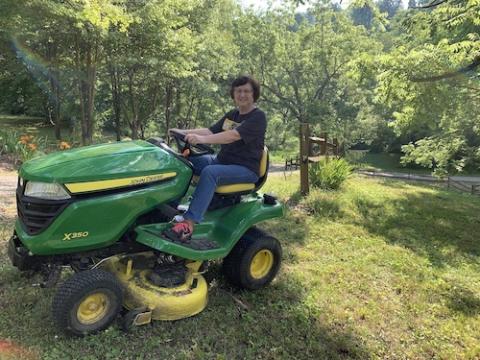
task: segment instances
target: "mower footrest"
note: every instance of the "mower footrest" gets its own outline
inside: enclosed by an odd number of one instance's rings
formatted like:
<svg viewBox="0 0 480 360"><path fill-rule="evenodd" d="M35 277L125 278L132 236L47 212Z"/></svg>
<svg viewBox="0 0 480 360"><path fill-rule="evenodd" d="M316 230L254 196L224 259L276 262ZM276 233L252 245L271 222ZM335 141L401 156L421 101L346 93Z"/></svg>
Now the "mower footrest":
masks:
<svg viewBox="0 0 480 360"><path fill-rule="evenodd" d="M209 250L218 249L219 247L217 243L208 239L193 239L187 242L182 242L181 244L186 247L196 250Z"/></svg>
<svg viewBox="0 0 480 360"><path fill-rule="evenodd" d="M218 249L219 245L215 242L211 240L204 238L203 239L195 238L185 241L168 239L161 233L157 233L156 231L146 230L145 231L156 236L162 237L163 240L195 250L211 250Z"/></svg>

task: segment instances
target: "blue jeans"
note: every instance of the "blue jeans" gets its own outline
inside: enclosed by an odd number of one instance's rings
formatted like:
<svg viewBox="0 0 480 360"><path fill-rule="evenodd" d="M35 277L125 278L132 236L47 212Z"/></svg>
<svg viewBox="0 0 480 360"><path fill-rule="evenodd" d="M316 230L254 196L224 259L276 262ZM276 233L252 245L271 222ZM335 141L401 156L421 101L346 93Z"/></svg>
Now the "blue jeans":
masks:
<svg viewBox="0 0 480 360"><path fill-rule="evenodd" d="M192 197L189 208L183 216L186 219L191 220L197 223L201 222L205 213L206 212L215 192L216 186L223 185L241 183L255 183L258 179L258 175L246 167L238 165L223 165L218 162L215 155L204 155L191 157L190 160L194 166L194 174L201 176Z"/></svg>

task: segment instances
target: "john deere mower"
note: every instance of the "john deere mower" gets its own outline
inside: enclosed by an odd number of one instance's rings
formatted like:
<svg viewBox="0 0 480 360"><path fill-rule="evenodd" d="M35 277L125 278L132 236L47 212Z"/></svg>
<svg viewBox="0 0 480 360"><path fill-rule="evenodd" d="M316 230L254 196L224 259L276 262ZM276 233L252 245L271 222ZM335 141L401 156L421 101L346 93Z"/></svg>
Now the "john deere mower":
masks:
<svg viewBox="0 0 480 360"><path fill-rule="evenodd" d="M16 194L18 214L14 232L9 242L8 251L12 264L22 271L37 272L44 274L44 285L55 285L63 268L71 268L70 277L63 276L52 301L53 320L60 329L69 334L83 335L104 330L122 313L124 326L141 325L156 320L174 320L196 315L207 305L207 283L202 275L212 260L223 259L222 268L226 279L236 287L254 290L264 287L272 281L280 268L282 249L277 240L254 226L259 222L283 215L283 207L275 197L257 192L266 180L268 169L268 154L265 148L260 167L260 177L257 183L219 186L202 223L197 225L190 240L178 241L167 238L163 233L172 226L171 220L188 206L189 196L194 185L192 164L185 155L198 156L207 153L213 153L213 149L205 145L190 146L184 142L182 134L173 134L180 151L175 151L160 138L89 146L52 154L26 162L20 169Z"/></svg>

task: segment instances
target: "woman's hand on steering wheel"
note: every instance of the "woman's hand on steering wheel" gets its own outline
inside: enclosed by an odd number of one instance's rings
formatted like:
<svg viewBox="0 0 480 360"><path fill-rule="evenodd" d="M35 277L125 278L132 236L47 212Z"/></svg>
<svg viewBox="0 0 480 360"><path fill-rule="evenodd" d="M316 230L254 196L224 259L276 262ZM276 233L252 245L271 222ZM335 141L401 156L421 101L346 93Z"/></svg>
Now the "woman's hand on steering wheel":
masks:
<svg viewBox="0 0 480 360"><path fill-rule="evenodd" d="M201 154L213 154L216 152L210 146L200 143L202 139L198 139L198 137L202 137L201 135L193 134L184 134L176 129L170 129L169 133L175 140L179 148L180 153L184 153L187 148L194 148L194 153Z"/></svg>
<svg viewBox="0 0 480 360"><path fill-rule="evenodd" d="M184 140L185 138L185 141L194 146L198 144L204 144L204 136L196 134L193 134L189 133L191 134L186 134Z"/></svg>

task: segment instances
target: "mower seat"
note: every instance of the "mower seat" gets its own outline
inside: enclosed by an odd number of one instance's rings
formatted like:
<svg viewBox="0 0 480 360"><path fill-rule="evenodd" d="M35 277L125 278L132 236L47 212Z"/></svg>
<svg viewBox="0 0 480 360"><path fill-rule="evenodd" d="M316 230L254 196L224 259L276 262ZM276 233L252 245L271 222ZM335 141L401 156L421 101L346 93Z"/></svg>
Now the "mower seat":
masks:
<svg viewBox="0 0 480 360"><path fill-rule="evenodd" d="M243 183L224 185L218 186L215 191L217 194L224 195L241 195L250 193L256 191L262 187L265 182L267 178L268 173L269 161L268 149L265 145L260 163L259 178L256 183Z"/></svg>

